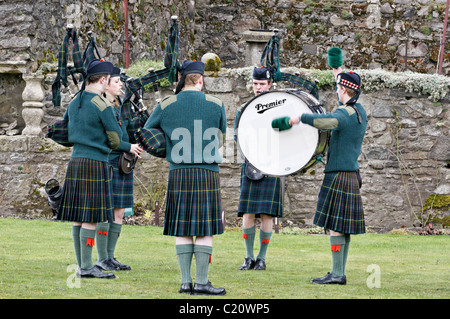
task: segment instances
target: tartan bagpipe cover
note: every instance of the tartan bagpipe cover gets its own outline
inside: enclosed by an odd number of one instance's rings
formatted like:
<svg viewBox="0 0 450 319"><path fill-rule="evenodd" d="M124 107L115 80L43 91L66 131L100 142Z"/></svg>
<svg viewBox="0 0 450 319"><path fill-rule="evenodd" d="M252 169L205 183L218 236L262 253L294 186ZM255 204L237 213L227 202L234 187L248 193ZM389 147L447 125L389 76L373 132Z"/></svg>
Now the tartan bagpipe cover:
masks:
<svg viewBox="0 0 450 319"><path fill-rule="evenodd" d="M67 121L63 119L55 122L47 127L47 132L45 136L47 138L49 138L61 145L68 147L72 147L74 144L69 142L68 139L68 129L67 125L68 125Z"/></svg>
<svg viewBox="0 0 450 319"><path fill-rule="evenodd" d="M279 46L280 42L277 33L271 37L271 38L267 43L262 54L261 59L261 65L269 69L273 78L275 82L282 81L286 81L291 83L302 87L309 91L316 99L319 99L318 87L314 84L307 80L297 75L286 73L280 71L279 54Z"/></svg>
<svg viewBox="0 0 450 319"><path fill-rule="evenodd" d="M154 83L158 80L166 78L172 83L177 81L177 74L180 67L178 60L179 40L179 32L176 20L174 20L168 33L168 39L166 43L164 62L164 69L151 72L137 79L129 79L129 77L125 75L121 75L121 81L127 84L124 96L122 102L123 107L122 114L125 118L130 118L131 114L131 104L130 100L133 96L137 92L145 86L149 84Z"/></svg>
<svg viewBox="0 0 450 319"><path fill-rule="evenodd" d="M147 128L139 128L134 134L137 143L148 153L156 157L162 158L166 158L166 145L165 134L161 129L155 128L145 129Z"/></svg>
<svg viewBox="0 0 450 319"><path fill-rule="evenodd" d="M69 29L62 42L60 49L58 53L58 65L57 74L54 81L52 85L52 101L55 106L61 106L61 95L60 91L61 87L61 82L66 88L68 85L68 72L79 73L83 73L83 63L82 56L79 45L78 38L76 31L72 29ZM71 71L67 66L68 59L69 41L71 37L73 41L73 48L72 57L74 65L74 69Z"/></svg>

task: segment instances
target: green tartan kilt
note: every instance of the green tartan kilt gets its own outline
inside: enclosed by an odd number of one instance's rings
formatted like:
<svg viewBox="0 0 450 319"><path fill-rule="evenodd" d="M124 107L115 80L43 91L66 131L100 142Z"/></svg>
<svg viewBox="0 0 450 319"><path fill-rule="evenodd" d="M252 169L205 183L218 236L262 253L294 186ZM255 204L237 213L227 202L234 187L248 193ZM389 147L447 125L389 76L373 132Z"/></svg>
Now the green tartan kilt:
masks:
<svg viewBox="0 0 450 319"><path fill-rule="evenodd" d="M163 234L171 236L210 236L223 233L224 229L222 219L220 184L219 173L211 170L199 168L183 168L172 170L169 173L164 227Z"/></svg>
<svg viewBox="0 0 450 319"><path fill-rule="evenodd" d="M113 207L118 208L128 208L133 207L134 200L133 195L133 187L134 179L133 177L134 171L128 174L121 174L119 170L118 165L119 157L109 160L109 164L112 168L113 173L112 180L113 202Z"/></svg>
<svg viewBox="0 0 450 319"><path fill-rule="evenodd" d="M68 165L63 188L63 192L57 215L58 220L77 222L98 223L107 221L112 222L114 219L114 209L112 203L112 196L110 167L107 162L98 161L85 158L71 158Z"/></svg>
<svg viewBox="0 0 450 319"><path fill-rule="evenodd" d="M349 234L360 234L365 233L365 224L362 200L360 194L359 185L356 172L332 172L326 173L319 194L317 207L313 223L320 227L342 233Z"/></svg>
<svg viewBox="0 0 450 319"><path fill-rule="evenodd" d="M265 176L262 180L254 181L250 180L245 174L245 163L242 166L241 174L240 197L238 209L238 217L241 217L245 214L255 214L255 218L260 218L260 214L263 214L275 217L281 218L283 214L283 196L282 187L284 187L282 178L273 176Z"/></svg>

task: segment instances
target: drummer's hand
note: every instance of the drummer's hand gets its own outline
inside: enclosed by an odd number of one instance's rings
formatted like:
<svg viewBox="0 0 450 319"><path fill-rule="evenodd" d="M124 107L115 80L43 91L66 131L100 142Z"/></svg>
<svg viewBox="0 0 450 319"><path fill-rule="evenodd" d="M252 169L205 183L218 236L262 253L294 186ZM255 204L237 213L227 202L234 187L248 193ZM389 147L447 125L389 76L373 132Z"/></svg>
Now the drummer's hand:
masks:
<svg viewBox="0 0 450 319"><path fill-rule="evenodd" d="M291 126L299 124L300 120L300 116L298 117L291 117L289 121L289 125Z"/></svg>
<svg viewBox="0 0 450 319"><path fill-rule="evenodd" d="M339 68L334 69L336 68L333 68L334 77L336 78L338 74L342 72L342 67L337 67Z"/></svg>
<svg viewBox="0 0 450 319"><path fill-rule="evenodd" d="M135 155L139 158L141 158L140 154L141 155L143 151L143 149L138 145L140 144L131 144L130 153L131 153Z"/></svg>

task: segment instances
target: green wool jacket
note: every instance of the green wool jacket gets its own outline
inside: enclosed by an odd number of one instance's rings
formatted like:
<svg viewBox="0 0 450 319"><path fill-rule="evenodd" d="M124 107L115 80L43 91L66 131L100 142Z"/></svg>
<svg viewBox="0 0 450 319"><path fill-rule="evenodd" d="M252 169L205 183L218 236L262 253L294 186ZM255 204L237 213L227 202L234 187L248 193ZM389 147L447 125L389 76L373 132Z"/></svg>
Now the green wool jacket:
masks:
<svg viewBox="0 0 450 319"><path fill-rule="evenodd" d="M129 152L130 144L121 143L123 133L114 113L113 108L109 101L97 94L86 91L81 91L69 105L64 115L64 120L68 121L68 141L73 144L72 158L86 158L99 161L107 162L110 153L112 149L121 149Z"/></svg>
<svg viewBox="0 0 450 319"><path fill-rule="evenodd" d="M332 113L320 114L310 114L306 113L302 114L300 119L303 123L308 124L322 130L332 130L329 146L326 167L324 172L349 171L356 171L359 169L358 158L361 152L362 144L367 126L367 118L365 110L360 103L356 103L355 106L361 114L362 123L359 124L356 112L351 106L346 105L342 105Z"/></svg>
<svg viewBox="0 0 450 319"><path fill-rule="evenodd" d="M185 90L175 95L169 96L163 99L157 106L146 123L144 127L148 129L153 128L159 128L164 131L166 142L166 159L170 164L170 170L182 168L197 167L207 169L214 171L219 171L218 163L222 163L222 158L218 148L222 145L226 130L226 115L224 103L219 99L215 97L196 90Z"/></svg>

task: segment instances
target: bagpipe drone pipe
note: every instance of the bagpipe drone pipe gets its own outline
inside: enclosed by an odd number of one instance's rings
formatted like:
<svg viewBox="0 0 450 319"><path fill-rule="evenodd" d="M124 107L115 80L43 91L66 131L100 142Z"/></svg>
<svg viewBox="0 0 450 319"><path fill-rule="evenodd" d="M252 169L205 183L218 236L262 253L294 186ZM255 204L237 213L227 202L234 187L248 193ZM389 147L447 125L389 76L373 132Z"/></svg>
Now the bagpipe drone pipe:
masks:
<svg viewBox="0 0 450 319"><path fill-rule="evenodd" d="M307 91L317 99L319 98L319 91L317 86L313 83L301 77L297 74L292 74L280 71L279 54L279 50L280 40L278 34L278 30L274 29L274 34L271 38L267 43L263 51L260 64L265 67L270 71L272 78L274 82L285 81L290 83L292 87L297 86Z"/></svg>
<svg viewBox="0 0 450 319"><path fill-rule="evenodd" d="M160 97L157 84L157 81L166 78L172 83L177 82L178 78L178 73L181 67L177 59L179 47L179 32L177 22L177 16L171 16L172 24L169 30L166 45L164 61L164 69L159 70L149 69L145 75L136 79L129 77L125 74L121 74L121 80L125 85L125 89L124 96L122 100L122 116L129 118L135 114L135 112L146 112L146 108L143 104L143 99L144 87L151 84L156 95ZM158 98L156 102L160 102Z"/></svg>
<svg viewBox="0 0 450 319"><path fill-rule="evenodd" d="M70 73L73 83L80 89L79 84L84 82L87 67L91 61L96 59L103 60L103 59L91 31L87 32L90 37L89 42L83 54L81 52L79 42L79 38L72 24L67 25L67 32L64 38L58 53L58 65L57 74L52 85L52 99L54 106L61 106L61 83L69 91L72 99L77 93L70 92L69 85L68 76ZM152 84L154 90L158 90L156 84L159 79L167 78L172 83L177 81L177 77L180 66L177 60L179 45L179 35L177 21L177 16L171 16L172 24L169 30L168 39L166 46L164 62L165 69L159 70L148 70L148 73L140 78L134 79L125 74L121 74L121 79L125 84L126 88L121 102L125 105L125 116L128 117L134 112L129 111L132 105L136 108L142 101L142 95L143 89L147 84ZM73 43L72 56L73 66L68 64L69 54L69 43L71 39Z"/></svg>

